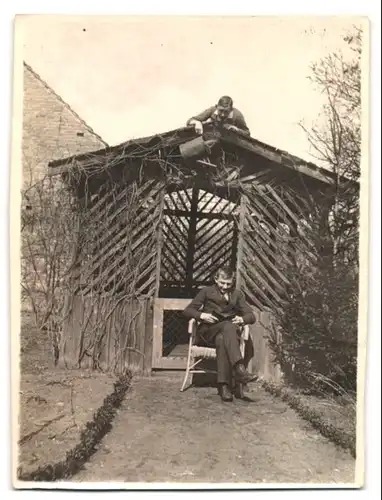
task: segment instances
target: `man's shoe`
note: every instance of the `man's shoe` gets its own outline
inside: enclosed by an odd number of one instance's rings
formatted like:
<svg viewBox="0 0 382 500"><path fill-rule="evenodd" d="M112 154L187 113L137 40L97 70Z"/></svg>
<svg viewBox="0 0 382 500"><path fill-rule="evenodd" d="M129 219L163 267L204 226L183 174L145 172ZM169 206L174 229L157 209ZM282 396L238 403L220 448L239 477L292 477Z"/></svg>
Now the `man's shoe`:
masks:
<svg viewBox="0 0 382 500"><path fill-rule="evenodd" d="M234 401L233 400L233 396L228 386L229 385L221 385L220 388L219 392L222 400L226 402Z"/></svg>
<svg viewBox="0 0 382 500"><path fill-rule="evenodd" d="M235 378L236 382L240 382L245 384L250 382L256 379L256 375L251 374L245 369L243 364L239 363L235 368Z"/></svg>

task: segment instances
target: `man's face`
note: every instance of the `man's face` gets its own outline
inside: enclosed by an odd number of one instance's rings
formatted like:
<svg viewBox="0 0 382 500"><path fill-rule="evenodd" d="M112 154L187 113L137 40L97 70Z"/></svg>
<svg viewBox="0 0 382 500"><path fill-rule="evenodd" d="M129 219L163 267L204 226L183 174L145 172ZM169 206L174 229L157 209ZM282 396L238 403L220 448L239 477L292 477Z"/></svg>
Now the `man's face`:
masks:
<svg viewBox="0 0 382 500"><path fill-rule="evenodd" d="M228 278L224 276L220 275L219 275L215 278L215 282L217 286L221 293L226 293L233 288L233 284L234 280L233 278Z"/></svg>
<svg viewBox="0 0 382 500"><path fill-rule="evenodd" d="M231 107L226 107L218 106L217 108L217 112L219 120L224 121L226 120L229 115L231 111Z"/></svg>

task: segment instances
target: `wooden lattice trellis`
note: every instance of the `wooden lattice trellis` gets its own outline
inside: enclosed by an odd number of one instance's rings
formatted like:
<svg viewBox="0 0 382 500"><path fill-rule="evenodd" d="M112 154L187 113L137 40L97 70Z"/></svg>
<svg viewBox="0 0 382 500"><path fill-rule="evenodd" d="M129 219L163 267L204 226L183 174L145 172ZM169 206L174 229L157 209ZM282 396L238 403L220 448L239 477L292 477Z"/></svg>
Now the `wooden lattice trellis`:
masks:
<svg viewBox="0 0 382 500"><path fill-rule="evenodd" d="M240 282L250 302L261 310L265 308L275 309L283 305L289 282L288 267L293 266L296 258L300 255L309 256L310 243L300 230L300 225L306 220L306 216L309 205L302 195L284 186L273 186L269 183L261 183L253 180L251 183L242 187L241 214L241 232L238 271Z"/></svg>
<svg viewBox="0 0 382 500"><path fill-rule="evenodd" d="M163 225L163 244L161 258L161 291L164 295L179 296L192 296L196 289L204 285L211 283L214 270L220 265L235 265L236 254L237 226L234 215L237 210L237 205L226 199L204 190L195 188L187 190L181 190L166 194L165 199Z"/></svg>
<svg viewBox="0 0 382 500"><path fill-rule="evenodd" d="M117 295L145 296L149 297L154 295L157 285L158 243L160 236L163 211L163 197L164 187L163 183L151 180L141 183L136 182L123 185L109 185L99 194L91 198L86 205L82 222L82 231L81 248L78 260L80 264L80 286L82 294L110 293Z"/></svg>

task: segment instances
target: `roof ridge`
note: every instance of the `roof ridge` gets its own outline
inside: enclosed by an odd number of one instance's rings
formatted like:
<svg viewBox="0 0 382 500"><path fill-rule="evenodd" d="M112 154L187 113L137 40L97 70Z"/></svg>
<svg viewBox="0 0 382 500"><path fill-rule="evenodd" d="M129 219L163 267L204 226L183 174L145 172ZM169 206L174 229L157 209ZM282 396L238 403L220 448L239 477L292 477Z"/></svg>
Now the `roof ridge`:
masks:
<svg viewBox="0 0 382 500"><path fill-rule="evenodd" d="M24 67L35 77L40 81L47 90L51 93L64 105L66 109L76 117L88 131L107 147L109 147L108 143L102 139L102 137L94 131L94 129L87 124L85 120L81 118L63 98L52 89L49 85L30 65L23 61Z"/></svg>

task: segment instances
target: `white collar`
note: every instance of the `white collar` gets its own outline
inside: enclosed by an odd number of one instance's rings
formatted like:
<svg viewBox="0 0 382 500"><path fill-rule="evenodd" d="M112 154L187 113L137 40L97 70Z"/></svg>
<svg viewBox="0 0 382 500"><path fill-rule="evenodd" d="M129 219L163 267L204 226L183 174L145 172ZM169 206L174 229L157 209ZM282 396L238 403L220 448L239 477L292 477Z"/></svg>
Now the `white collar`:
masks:
<svg viewBox="0 0 382 500"><path fill-rule="evenodd" d="M229 114L226 119L232 119L233 117L233 108ZM214 116L218 116L218 113L216 109L213 114Z"/></svg>

